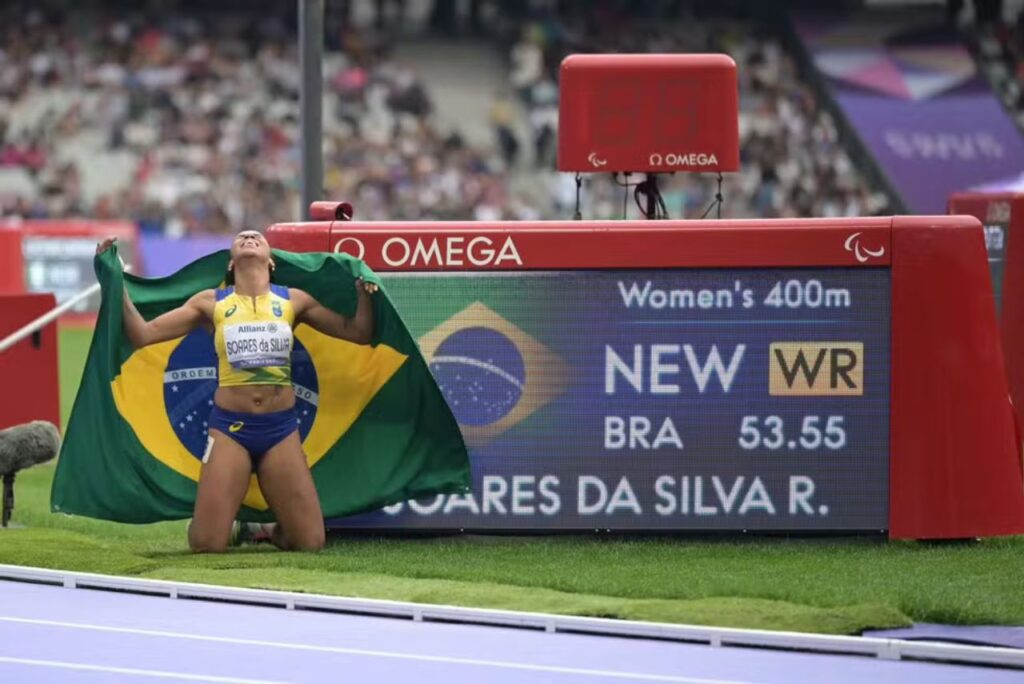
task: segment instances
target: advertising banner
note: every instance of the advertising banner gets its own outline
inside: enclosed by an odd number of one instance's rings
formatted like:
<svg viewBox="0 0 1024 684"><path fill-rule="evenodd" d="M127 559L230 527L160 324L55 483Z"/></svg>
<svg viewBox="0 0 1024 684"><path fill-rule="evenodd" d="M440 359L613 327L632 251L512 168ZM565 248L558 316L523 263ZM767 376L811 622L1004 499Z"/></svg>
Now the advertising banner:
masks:
<svg viewBox="0 0 1024 684"><path fill-rule="evenodd" d="M973 58L954 36L922 26L919 18L902 21L886 17L874 24L870 19L801 25L799 31L819 71L827 77L832 93L850 123L912 214L944 214L947 199L952 192L1021 174L1024 169L1024 138L978 70Z"/></svg>
<svg viewBox="0 0 1024 684"><path fill-rule="evenodd" d="M331 525L446 529L879 530L888 528L890 277L888 267L538 271L527 273L391 273L384 276L385 287L417 339L470 447L474 480L473 493L398 504L376 513L335 521Z"/></svg>

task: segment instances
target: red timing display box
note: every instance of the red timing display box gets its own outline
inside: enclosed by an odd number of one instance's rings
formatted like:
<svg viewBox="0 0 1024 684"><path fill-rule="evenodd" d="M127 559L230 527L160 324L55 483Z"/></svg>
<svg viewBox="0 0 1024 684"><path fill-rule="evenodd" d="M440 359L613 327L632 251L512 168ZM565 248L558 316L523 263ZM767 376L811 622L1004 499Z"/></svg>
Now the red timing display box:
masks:
<svg viewBox="0 0 1024 684"><path fill-rule="evenodd" d="M728 55L700 54L696 55L570 55L561 64L557 168L563 172L723 172L739 170L738 98L736 65Z"/></svg>

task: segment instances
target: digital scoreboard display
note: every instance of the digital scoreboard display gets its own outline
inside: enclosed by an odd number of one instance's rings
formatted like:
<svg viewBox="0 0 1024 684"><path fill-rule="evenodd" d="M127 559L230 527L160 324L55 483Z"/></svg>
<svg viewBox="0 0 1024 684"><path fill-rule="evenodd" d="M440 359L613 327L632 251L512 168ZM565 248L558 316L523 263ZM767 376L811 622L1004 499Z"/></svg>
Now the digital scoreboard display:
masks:
<svg viewBox="0 0 1024 684"><path fill-rule="evenodd" d="M23 249L26 289L30 292L53 292L59 305L63 303L96 282L93 266L97 240L88 236L62 237L47 235L26 235L23 239ZM100 295L98 291L90 297L80 301L72 308L76 312L95 312L99 309Z"/></svg>
<svg viewBox="0 0 1024 684"><path fill-rule="evenodd" d="M96 283L93 262L97 243L108 237L117 237L120 253L130 265L134 259L137 231L133 224L116 221L38 221L26 223L22 231L22 249L25 289L29 292L53 292L59 305ZM78 302L71 310L75 313L95 313L99 308L100 294L97 290L93 295Z"/></svg>
<svg viewBox="0 0 1024 684"><path fill-rule="evenodd" d="M424 529L880 531L888 528L891 304L890 270L886 267L714 268L492 272L384 273L385 288L418 341L469 445L474 479L472 493L400 503L380 511L330 522L332 526Z"/></svg>

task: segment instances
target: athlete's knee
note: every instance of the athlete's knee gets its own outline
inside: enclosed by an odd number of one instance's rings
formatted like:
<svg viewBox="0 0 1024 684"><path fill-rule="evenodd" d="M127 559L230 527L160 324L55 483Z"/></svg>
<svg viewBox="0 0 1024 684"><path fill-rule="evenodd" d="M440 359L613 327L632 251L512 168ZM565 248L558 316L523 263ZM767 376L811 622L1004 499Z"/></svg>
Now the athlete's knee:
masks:
<svg viewBox="0 0 1024 684"><path fill-rule="evenodd" d="M293 548L300 551L317 551L322 550L325 545L326 540L325 529L321 526L308 529L296 535L290 540Z"/></svg>
<svg viewBox="0 0 1024 684"><path fill-rule="evenodd" d="M225 553L229 547L226 543L206 540L199 540L189 539L190 550L194 553Z"/></svg>
<svg viewBox="0 0 1024 684"><path fill-rule="evenodd" d="M206 532L199 531L193 527L188 530L188 539L190 550L195 553L222 553L227 551L229 539L223 537L223 535L217 535Z"/></svg>

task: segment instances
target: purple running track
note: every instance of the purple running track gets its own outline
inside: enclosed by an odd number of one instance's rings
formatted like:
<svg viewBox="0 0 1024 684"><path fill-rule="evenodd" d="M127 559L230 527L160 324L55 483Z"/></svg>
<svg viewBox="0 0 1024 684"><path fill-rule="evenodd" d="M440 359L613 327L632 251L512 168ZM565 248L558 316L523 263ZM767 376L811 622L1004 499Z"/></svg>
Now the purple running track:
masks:
<svg viewBox="0 0 1024 684"><path fill-rule="evenodd" d="M731 682L904 682L908 681L997 683L1021 681L1021 671L916 662L701 645L664 641L544 632L512 628L450 624L201 601L0 581L0 683L191 681L247 684L273 682L483 682L502 684L517 682L571 684L606 682L661 682L723 684Z"/></svg>

